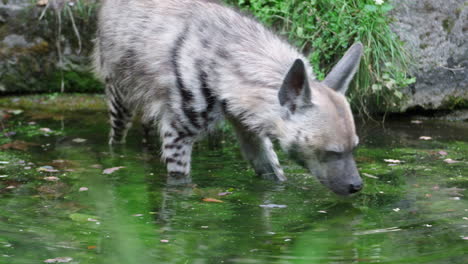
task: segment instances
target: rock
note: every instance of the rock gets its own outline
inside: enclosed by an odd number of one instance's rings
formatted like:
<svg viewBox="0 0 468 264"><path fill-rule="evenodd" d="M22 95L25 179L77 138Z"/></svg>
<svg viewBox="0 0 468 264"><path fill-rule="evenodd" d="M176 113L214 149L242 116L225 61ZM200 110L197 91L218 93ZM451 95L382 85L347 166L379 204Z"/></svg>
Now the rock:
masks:
<svg viewBox="0 0 468 264"><path fill-rule="evenodd" d="M80 47L69 12L63 9L65 3L71 3L67 0L49 0L49 7L42 17L45 7L36 5L37 1L23 0L8 0L8 4L0 4L0 94L43 92L54 92L61 91L62 84L66 92L102 92L102 85L94 78L90 68L90 56L93 44L92 40L95 34L97 9L96 0L81 1L82 6L87 12L82 12L74 6L67 5L73 15L75 24L80 36L82 47ZM57 18L58 11L62 14L61 35L57 36L59 25Z"/></svg>
<svg viewBox="0 0 468 264"><path fill-rule="evenodd" d="M7 36L3 39L2 44L3 44L9 48L22 47L28 47L29 45L24 36L19 35L15 34L12 34Z"/></svg>
<svg viewBox="0 0 468 264"><path fill-rule="evenodd" d="M468 99L468 5L465 0L401 0L397 1L393 0L394 9L392 15L396 17L396 22L392 25L393 29L404 42L409 53L413 56L411 69L411 74L417 78L417 82L404 91L409 99L403 106L403 110L415 107L421 107L425 109L451 109L456 104L466 104Z"/></svg>

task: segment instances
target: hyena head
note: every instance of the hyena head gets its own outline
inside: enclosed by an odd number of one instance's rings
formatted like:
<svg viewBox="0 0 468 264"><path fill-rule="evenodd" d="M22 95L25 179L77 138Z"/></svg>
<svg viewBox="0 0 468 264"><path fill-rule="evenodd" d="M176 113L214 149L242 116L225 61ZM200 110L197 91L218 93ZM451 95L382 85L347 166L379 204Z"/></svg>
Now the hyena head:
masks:
<svg viewBox="0 0 468 264"><path fill-rule="evenodd" d="M344 95L350 82L358 68L363 48L362 44L358 43L350 48L339 62L332 70L323 82L315 81L308 77L302 60L296 60L286 76L279 93L279 100L286 113L284 118L285 130L284 137L280 138L281 145L290 155L294 159L317 176L320 181L334 192L341 195L348 195L362 190L363 183L356 166L353 156L353 151L358 143L354 122L350 107Z"/></svg>

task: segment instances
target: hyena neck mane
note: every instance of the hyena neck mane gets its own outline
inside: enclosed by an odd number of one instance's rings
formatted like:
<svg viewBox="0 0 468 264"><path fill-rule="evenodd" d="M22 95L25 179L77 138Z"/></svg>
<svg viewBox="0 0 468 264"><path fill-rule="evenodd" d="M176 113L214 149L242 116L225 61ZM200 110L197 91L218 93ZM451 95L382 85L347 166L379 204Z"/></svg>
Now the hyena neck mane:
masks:
<svg viewBox="0 0 468 264"><path fill-rule="evenodd" d="M301 60L304 65L308 81L315 82L315 77L308 61L295 47L250 17L225 7L213 4L211 8L205 9L204 18L200 18L194 14L192 19L196 22L191 24L189 31L194 31L202 44L202 50L206 51L211 61L205 63L217 65L212 73L218 76L217 95L222 102L229 115L234 116L253 131L276 138L282 137L287 131L284 120L291 113L279 102L279 92L288 72L295 61Z"/></svg>

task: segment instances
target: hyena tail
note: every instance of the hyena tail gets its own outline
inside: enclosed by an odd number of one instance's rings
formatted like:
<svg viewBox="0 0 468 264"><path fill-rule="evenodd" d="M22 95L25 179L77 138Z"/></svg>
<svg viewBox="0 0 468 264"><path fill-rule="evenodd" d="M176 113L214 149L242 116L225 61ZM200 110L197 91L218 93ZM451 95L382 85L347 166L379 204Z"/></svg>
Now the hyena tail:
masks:
<svg viewBox="0 0 468 264"><path fill-rule="evenodd" d="M102 55L102 54L99 36L95 41L93 56L93 69L97 77L105 83L105 91L107 98L107 102L111 127L109 140L109 144L120 144L125 143L126 136L131 124L133 118L134 112L129 106L125 97L119 89L112 77L110 72Z"/></svg>

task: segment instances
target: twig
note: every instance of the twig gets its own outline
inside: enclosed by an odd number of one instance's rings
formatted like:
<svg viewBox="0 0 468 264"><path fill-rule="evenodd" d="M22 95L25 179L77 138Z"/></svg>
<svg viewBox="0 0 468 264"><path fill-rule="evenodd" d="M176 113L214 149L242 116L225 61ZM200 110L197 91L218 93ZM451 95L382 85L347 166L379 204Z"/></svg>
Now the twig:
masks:
<svg viewBox="0 0 468 264"><path fill-rule="evenodd" d="M61 87L60 89L61 93L64 93L64 83L63 64L63 57L61 45L60 40L61 42L62 23L62 18L60 9L56 8L58 9L55 10L57 15L58 23L57 35L56 44L59 60L59 64L61 76Z"/></svg>
<svg viewBox="0 0 468 264"><path fill-rule="evenodd" d="M380 179L378 177L367 173L362 173L363 176L374 179Z"/></svg>
<svg viewBox="0 0 468 264"><path fill-rule="evenodd" d="M48 9L50 5L50 1L49 3L48 1L42 12L41 13L40 18L39 16L39 21L42 20L42 19L46 13L46 12Z"/></svg>
<svg viewBox="0 0 468 264"><path fill-rule="evenodd" d="M73 29L76 37L77 37L78 43L78 54L80 54L82 49L82 43L79 31L76 25L73 14L69 5L66 5L66 8L71 20Z"/></svg>

